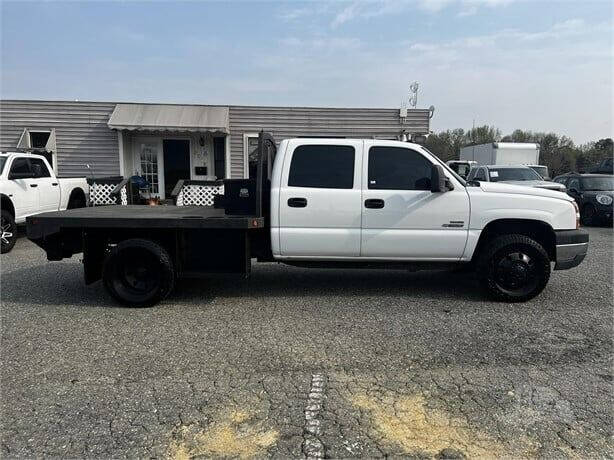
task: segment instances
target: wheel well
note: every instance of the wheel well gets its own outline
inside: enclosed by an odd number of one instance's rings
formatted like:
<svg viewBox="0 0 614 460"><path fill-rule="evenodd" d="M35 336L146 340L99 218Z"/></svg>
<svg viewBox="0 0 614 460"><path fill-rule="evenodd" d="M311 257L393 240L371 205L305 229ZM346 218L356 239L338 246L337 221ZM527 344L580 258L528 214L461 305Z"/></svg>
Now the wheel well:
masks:
<svg viewBox="0 0 614 460"><path fill-rule="evenodd" d="M14 206L12 202L9 197L5 195L1 195L0 202L0 208L9 211L13 216L14 218L15 214L15 211Z"/></svg>
<svg viewBox="0 0 614 460"><path fill-rule="evenodd" d="M69 206L72 200L78 198L82 198L83 202L85 205L87 204L85 194L83 190L78 187L72 190L67 203L67 207Z"/></svg>
<svg viewBox="0 0 614 460"><path fill-rule="evenodd" d="M488 223L481 233L473 257L473 261L475 259L486 242L495 237L506 234L521 234L529 237L541 244L544 248L552 261L556 260L556 241L554 231L550 225L541 221L526 219L500 219Z"/></svg>

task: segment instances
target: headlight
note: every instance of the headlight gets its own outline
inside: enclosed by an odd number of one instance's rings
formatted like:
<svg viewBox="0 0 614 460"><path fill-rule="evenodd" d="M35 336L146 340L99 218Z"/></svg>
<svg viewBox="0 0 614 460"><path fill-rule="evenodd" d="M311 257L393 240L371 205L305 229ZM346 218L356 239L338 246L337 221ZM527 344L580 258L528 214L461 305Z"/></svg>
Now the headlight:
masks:
<svg viewBox="0 0 614 460"><path fill-rule="evenodd" d="M611 205L613 201L612 197L608 195L604 195L600 194L596 196L596 198L597 202L603 205Z"/></svg>

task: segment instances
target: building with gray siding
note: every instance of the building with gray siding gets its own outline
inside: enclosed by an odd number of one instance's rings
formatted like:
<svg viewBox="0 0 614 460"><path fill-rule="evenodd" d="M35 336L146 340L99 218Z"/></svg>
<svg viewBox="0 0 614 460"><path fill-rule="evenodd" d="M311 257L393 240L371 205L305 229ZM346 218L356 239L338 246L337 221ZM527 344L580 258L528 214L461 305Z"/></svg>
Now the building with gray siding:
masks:
<svg viewBox="0 0 614 460"><path fill-rule="evenodd" d="M335 137L397 139L403 132L414 134L425 134L429 132L429 111L420 109L410 110L405 114L398 109L236 106L120 103L106 102L1 100L0 105L0 150L4 151L19 148L36 148L45 152L59 176L117 176L144 175L154 186L154 192L164 199L179 178L209 180L226 177L239 178L249 176L249 154L257 146L257 133L263 129L272 134L277 141L291 137Z"/></svg>

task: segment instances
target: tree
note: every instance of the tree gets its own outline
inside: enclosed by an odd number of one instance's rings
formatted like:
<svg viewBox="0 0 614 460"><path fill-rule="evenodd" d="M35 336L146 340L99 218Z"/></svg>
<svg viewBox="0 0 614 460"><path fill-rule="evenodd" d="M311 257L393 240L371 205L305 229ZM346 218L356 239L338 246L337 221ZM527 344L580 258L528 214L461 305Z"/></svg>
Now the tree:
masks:
<svg viewBox="0 0 614 460"><path fill-rule="evenodd" d="M574 145L572 139L566 136L560 136L554 133L548 133L517 129L510 134L502 137L499 129L493 126L485 125L465 131L461 129L446 130L429 136L426 143L426 147L445 161L459 158L461 148L465 146L501 141L506 142L517 142L538 143L540 147L540 164L548 166L552 176L562 174L573 170L583 172L605 159L613 157L613 142L611 138L605 138L579 146Z"/></svg>
<svg viewBox="0 0 614 460"><path fill-rule="evenodd" d="M465 141L466 137L463 129L456 129L452 130L448 130L437 134L432 134L427 138L426 147L444 161L446 161L458 158L461 147L466 143Z"/></svg>
<svg viewBox="0 0 614 460"><path fill-rule="evenodd" d="M470 129L466 134L466 145L475 145L493 142L497 142L501 140L501 133L499 129L493 126L484 125Z"/></svg>

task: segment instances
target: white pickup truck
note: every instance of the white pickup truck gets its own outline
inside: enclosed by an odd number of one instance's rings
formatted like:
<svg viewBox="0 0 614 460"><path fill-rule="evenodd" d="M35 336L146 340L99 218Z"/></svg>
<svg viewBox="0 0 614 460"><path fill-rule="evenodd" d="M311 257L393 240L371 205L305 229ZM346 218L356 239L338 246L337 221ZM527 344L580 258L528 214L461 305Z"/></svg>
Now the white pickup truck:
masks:
<svg viewBox="0 0 614 460"><path fill-rule="evenodd" d="M261 132L259 140L259 159L254 178L224 180L224 196L216 198L214 208L181 206L119 206L79 209L45 214L28 218L28 237L46 251L49 260L58 260L82 252L86 284L101 279L112 296L128 306L150 306L169 295L177 278L219 273L249 274L252 261L285 263L304 267L426 269L467 266L475 269L482 286L491 297L505 301L525 301L539 294L546 285L553 269L568 269L581 263L588 250L588 233L579 228L579 212L574 200L561 192L490 182L466 182L421 145L394 141L350 139L290 139L281 141L278 150L271 136Z"/></svg>
<svg viewBox="0 0 614 460"><path fill-rule="evenodd" d="M50 211L55 211L83 207L87 205L89 197L89 187L85 178L58 178L43 156L28 153L10 152L0 152L0 167L1 253L9 252L13 247L17 238L16 225L24 222L28 216Z"/></svg>

